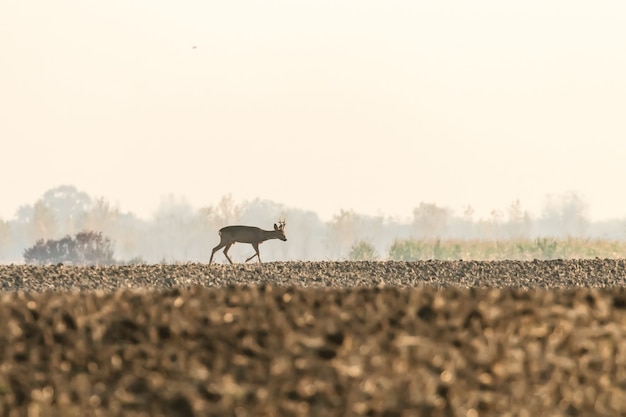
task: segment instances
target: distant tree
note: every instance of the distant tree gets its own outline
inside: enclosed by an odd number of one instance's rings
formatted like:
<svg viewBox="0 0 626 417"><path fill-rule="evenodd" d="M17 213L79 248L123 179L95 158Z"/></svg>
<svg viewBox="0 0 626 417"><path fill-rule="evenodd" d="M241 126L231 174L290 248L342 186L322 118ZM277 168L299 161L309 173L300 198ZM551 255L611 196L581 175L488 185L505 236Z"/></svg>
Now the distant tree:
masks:
<svg viewBox="0 0 626 417"><path fill-rule="evenodd" d="M60 263L70 263L76 265L108 265L114 263L112 246L109 238L103 236L101 232L87 231L76 234L74 239L68 236L58 240L38 240L35 245L25 250L23 255L25 263L30 264L42 265Z"/></svg>
<svg viewBox="0 0 626 417"><path fill-rule="evenodd" d="M21 206L16 213L18 222L31 239L46 239L65 234L72 234L77 230L83 230L86 214L92 205L90 196L84 192L78 191L74 186L64 185L46 191L41 198L32 205Z"/></svg>
<svg viewBox="0 0 626 417"><path fill-rule="evenodd" d="M487 239L496 241L502 239L503 232L504 216L502 210L498 209L492 209L489 217L484 224L484 228L483 229Z"/></svg>
<svg viewBox="0 0 626 417"><path fill-rule="evenodd" d="M469 204L463 207L462 215L457 218L457 224L452 228L453 232L453 236L458 238L467 239L475 238L476 232L476 225L474 221L475 209Z"/></svg>
<svg viewBox="0 0 626 417"><path fill-rule="evenodd" d="M223 196L217 204L201 208L199 214L205 223L209 224L213 227L217 227L219 228L239 222L245 210L245 205L235 203L232 195L228 194Z"/></svg>
<svg viewBox="0 0 626 417"><path fill-rule="evenodd" d="M179 259L187 259L192 245L193 233L198 228L194 226L194 209L184 197L179 198L172 194L162 199L155 215L156 222L151 231L151 239L157 249L160 253L159 256L166 261L173 261Z"/></svg>
<svg viewBox="0 0 626 417"><path fill-rule="evenodd" d="M359 220L359 216L352 210L347 210L341 209L339 214L334 215L332 220L328 225L328 240L329 246L333 248L333 253L336 258L342 259L347 255L350 248L355 240L356 234L357 224Z"/></svg>
<svg viewBox="0 0 626 417"><path fill-rule="evenodd" d="M546 235L556 237L585 237L589 224L587 216L588 204L580 197L575 193L568 193L558 196L549 195L544 209L540 224Z"/></svg>
<svg viewBox="0 0 626 417"><path fill-rule="evenodd" d="M31 224L31 233L35 236L46 239L46 238L50 238L56 234L58 225L57 218L53 210L41 200L35 202Z"/></svg>
<svg viewBox="0 0 626 417"><path fill-rule="evenodd" d="M102 197L95 199L87 212L85 212L84 224L85 230L99 230L104 231L111 230L115 224L120 214L118 209L111 206L109 202Z"/></svg>
<svg viewBox="0 0 626 417"><path fill-rule="evenodd" d="M508 238L517 239L526 239L529 237L530 233L531 218L528 212L523 210L519 199L517 199L507 208L508 218L507 228L508 230Z"/></svg>
<svg viewBox="0 0 626 417"><path fill-rule="evenodd" d="M92 199L86 192L80 191L74 186L70 185L61 185L45 192L40 200L44 204L52 211L57 221L57 226L60 232L70 234L74 233L74 231L83 229L86 213L90 210L92 203Z"/></svg>
<svg viewBox="0 0 626 417"><path fill-rule="evenodd" d="M223 196L217 206L217 212L220 219L225 224L232 224L240 220L245 208L244 205L236 204L231 194L227 195Z"/></svg>
<svg viewBox="0 0 626 417"><path fill-rule="evenodd" d="M230 194L223 196L217 204L203 207L199 209L195 215L195 222L200 233L204 235L209 235L214 239L218 230L225 226L239 223L241 221L246 208L245 204L237 204Z"/></svg>
<svg viewBox="0 0 626 417"><path fill-rule="evenodd" d="M413 210L413 232L414 238L421 239L432 239L442 237L446 234L451 214L449 210L445 208L437 206L436 204L426 203L422 202L418 207Z"/></svg>

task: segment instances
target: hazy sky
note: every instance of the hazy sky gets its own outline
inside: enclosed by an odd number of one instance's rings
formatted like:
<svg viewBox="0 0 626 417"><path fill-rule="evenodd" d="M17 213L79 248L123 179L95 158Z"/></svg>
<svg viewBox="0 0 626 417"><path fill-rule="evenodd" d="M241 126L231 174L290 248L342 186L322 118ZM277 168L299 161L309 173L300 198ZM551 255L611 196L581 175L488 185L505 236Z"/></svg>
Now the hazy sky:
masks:
<svg viewBox="0 0 626 417"><path fill-rule="evenodd" d="M342 208L366 214L409 215L422 200L449 207L459 213L470 203L479 215L506 208L518 197L523 207L539 215L547 195L576 191L589 205L591 219L626 218L623 182L626 177L626 4L622 1L458 1L274 0L184 1L112 0L97 2L3 0L0 4L0 138L2 145L0 218L11 219L20 205L31 204L50 188L69 183L96 197L103 196L121 209L148 218L167 194L185 197L195 207L210 205L229 192L238 202L259 197L297 208L314 210L327 219Z"/></svg>

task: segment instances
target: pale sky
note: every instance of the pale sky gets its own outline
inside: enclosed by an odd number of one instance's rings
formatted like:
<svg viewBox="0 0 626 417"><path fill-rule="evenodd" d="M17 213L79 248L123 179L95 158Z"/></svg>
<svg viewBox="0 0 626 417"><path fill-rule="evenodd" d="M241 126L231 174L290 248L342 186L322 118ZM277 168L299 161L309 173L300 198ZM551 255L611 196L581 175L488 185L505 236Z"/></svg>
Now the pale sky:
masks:
<svg viewBox="0 0 626 417"><path fill-rule="evenodd" d="M525 209L539 215L548 195L575 192L587 202L591 219L626 218L626 202L622 182L626 177L626 4L622 1L465 1L267 0L192 1L112 0L98 2L3 0L0 4L0 138L2 145L0 219L12 219L20 205L33 204L46 190L68 183L95 197L104 197L121 209L149 219L164 196L172 194L186 198L196 208L216 203L226 193L241 201L259 197L292 207L316 211L324 220L346 208L360 213L408 216L421 201L448 207L458 213L468 204L485 217L493 209L505 209L517 198Z"/></svg>

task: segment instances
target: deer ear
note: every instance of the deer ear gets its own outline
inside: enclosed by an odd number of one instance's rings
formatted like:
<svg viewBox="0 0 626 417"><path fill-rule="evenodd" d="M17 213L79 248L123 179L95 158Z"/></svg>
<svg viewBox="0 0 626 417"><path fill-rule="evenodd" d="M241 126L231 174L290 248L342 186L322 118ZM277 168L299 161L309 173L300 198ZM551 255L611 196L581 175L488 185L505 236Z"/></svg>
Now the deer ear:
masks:
<svg viewBox="0 0 626 417"><path fill-rule="evenodd" d="M279 230L278 226L275 224L274 225L274 230Z"/></svg>

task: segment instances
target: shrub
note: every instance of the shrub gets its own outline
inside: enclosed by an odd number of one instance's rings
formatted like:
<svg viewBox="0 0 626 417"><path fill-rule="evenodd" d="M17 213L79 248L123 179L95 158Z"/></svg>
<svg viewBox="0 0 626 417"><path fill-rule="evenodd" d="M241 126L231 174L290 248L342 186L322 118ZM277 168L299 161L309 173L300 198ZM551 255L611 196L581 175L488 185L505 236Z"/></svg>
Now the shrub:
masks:
<svg viewBox="0 0 626 417"><path fill-rule="evenodd" d="M413 261L431 258L433 256L426 252L431 252L421 241L407 240L396 240L392 245L389 252L389 259L401 261Z"/></svg>
<svg viewBox="0 0 626 417"><path fill-rule="evenodd" d="M35 245L25 250L23 256L26 263L31 264L41 265L61 263L70 263L76 265L109 265L114 263L112 246L109 238L103 236L101 232L87 231L77 233L73 239L69 235L59 240L38 240Z"/></svg>
<svg viewBox="0 0 626 417"><path fill-rule="evenodd" d="M378 259L374 246L367 241L361 240L352 245L349 255L349 259L352 261L370 261Z"/></svg>
<svg viewBox="0 0 626 417"><path fill-rule="evenodd" d="M541 259L553 259L558 245L557 241L554 239L543 238L543 239L538 238L535 242L537 247L541 254Z"/></svg>
<svg viewBox="0 0 626 417"><path fill-rule="evenodd" d="M122 263L122 265L147 265L147 263L143 258L139 256L135 256L127 261Z"/></svg>

